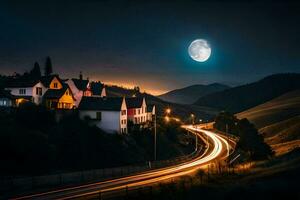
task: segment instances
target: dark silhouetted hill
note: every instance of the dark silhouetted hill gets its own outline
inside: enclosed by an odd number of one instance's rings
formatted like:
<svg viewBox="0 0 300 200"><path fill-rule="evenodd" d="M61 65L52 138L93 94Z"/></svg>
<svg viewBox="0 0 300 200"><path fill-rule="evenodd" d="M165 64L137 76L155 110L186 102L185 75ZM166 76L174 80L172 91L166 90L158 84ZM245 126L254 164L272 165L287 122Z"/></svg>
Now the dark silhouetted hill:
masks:
<svg viewBox="0 0 300 200"><path fill-rule="evenodd" d="M271 145L276 154L283 154L292 150L295 148L300 146L300 90L295 90L297 91L292 91L273 99L269 101L237 114L236 116L239 118L246 118L256 125L257 128L259 128L259 132L265 137L265 141L270 145Z"/></svg>
<svg viewBox="0 0 300 200"><path fill-rule="evenodd" d="M194 105L216 108L220 110L225 110L236 113L236 112L240 112L258 105L266 102L283 94L293 90L300 89L300 73L288 73L286 74L277 74L266 77L256 82L232 88L223 91L210 94L200 98Z"/></svg>
<svg viewBox="0 0 300 200"><path fill-rule="evenodd" d="M191 104L193 103L201 97L212 93L222 91L231 87L222 84L216 83L213 84L205 85L194 85L179 89L173 90L164 94L157 96L161 99L165 101L176 103L185 104Z"/></svg>
<svg viewBox="0 0 300 200"><path fill-rule="evenodd" d="M159 98L150 94L144 93L138 93L133 89L124 88L119 86L108 86L110 85L106 86L106 91L108 96L115 97L113 96L120 97L124 96L127 97L132 97L133 95L140 96L145 96L148 104L152 104L156 105L157 109L158 115L163 115L166 108L170 107L172 110L172 115L179 117L183 120L189 120L191 113L195 114L197 118L206 119L211 119L217 114L217 110L215 109L193 105L185 105L174 103L169 102L162 100Z"/></svg>

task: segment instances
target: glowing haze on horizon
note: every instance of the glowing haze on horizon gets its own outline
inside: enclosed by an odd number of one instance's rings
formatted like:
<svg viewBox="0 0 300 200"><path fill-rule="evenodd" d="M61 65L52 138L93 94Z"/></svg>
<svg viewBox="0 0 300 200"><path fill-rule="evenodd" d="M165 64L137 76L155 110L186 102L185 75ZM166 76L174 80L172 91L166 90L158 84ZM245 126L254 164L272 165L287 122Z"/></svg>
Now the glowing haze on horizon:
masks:
<svg viewBox="0 0 300 200"><path fill-rule="evenodd" d="M128 87L139 86L142 90L156 95L171 90L181 88L195 84L208 84L217 82L232 85L236 85L253 82L273 73L299 72L300 33L300 2L292 1L285 1L273 3L268 0L238 1L196 1L192 0L180 1L131 1L127 0L113 1L88 1L6 1L1 3L0 10L0 74L22 73L31 69L37 60L42 67L46 56L51 56L54 72L60 74L62 78L70 78L77 77L80 71L92 80L98 80L105 83L112 83ZM196 62L191 59L187 50L191 42L197 38L203 38L208 41L212 48L212 56L204 62Z"/></svg>

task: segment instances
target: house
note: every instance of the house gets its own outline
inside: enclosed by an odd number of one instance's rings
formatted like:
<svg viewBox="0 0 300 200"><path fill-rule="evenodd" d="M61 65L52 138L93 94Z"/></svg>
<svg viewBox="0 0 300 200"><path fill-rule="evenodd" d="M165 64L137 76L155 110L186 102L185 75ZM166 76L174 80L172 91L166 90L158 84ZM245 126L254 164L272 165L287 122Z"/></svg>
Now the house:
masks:
<svg viewBox="0 0 300 200"><path fill-rule="evenodd" d="M92 96L97 97L104 97L108 96L106 94L106 90L104 84L103 84L99 81L97 82L92 82L90 83L90 87L92 95Z"/></svg>
<svg viewBox="0 0 300 200"><path fill-rule="evenodd" d="M44 97L44 106L45 104L48 109L72 109L74 108L75 100L72 93L70 89L67 85L62 85L64 86L60 89L48 89L45 94Z"/></svg>
<svg viewBox="0 0 300 200"><path fill-rule="evenodd" d="M148 103L147 108L147 121L153 121L153 118L156 113L156 109L155 105L151 104L149 105Z"/></svg>
<svg viewBox="0 0 300 200"><path fill-rule="evenodd" d="M23 102L28 101L32 102L38 105L42 103L43 98L42 100L44 94L46 93L47 89L43 83L41 81L37 80L15 80L8 83L5 89L6 90L10 91L10 94L14 96L16 100L16 106Z"/></svg>
<svg viewBox="0 0 300 200"><path fill-rule="evenodd" d="M47 90L43 97L43 102L45 106L49 109L73 109L75 105L75 99L71 90L68 85L63 82L59 77L58 75L53 75L45 77L44 78L43 76L41 80L47 89Z"/></svg>
<svg viewBox="0 0 300 200"><path fill-rule="evenodd" d="M146 122L147 120L147 108L146 101L144 97L133 97L129 98L126 98L127 111L127 115L128 121L132 121L134 125L135 124L142 124Z"/></svg>
<svg viewBox="0 0 300 200"><path fill-rule="evenodd" d="M11 95L9 91L5 90L0 90L0 107L14 107L16 104L16 98L12 95Z"/></svg>
<svg viewBox="0 0 300 200"><path fill-rule="evenodd" d="M68 85L72 92L74 96L75 100L75 105L77 108L83 96L92 96L91 88L90 87L90 83L88 79L83 79L82 73L80 73L79 78L79 79L74 78L66 80L65 83L68 84Z"/></svg>
<svg viewBox="0 0 300 200"><path fill-rule="evenodd" d="M125 98L117 97L109 97L111 98L106 97L102 98L103 97L87 97L83 96L78 108L79 110L79 115L81 119L87 119L91 125L95 125L100 128L109 133L127 133L127 110Z"/></svg>

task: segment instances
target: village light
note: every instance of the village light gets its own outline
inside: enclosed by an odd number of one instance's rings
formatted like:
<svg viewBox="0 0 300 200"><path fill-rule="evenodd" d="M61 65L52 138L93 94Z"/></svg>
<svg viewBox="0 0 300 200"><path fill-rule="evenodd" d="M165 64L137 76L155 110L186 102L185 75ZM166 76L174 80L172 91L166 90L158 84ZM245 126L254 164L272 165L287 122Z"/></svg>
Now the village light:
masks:
<svg viewBox="0 0 300 200"><path fill-rule="evenodd" d="M165 118L166 123L167 122L171 121L170 120L170 119L167 115Z"/></svg>
<svg viewBox="0 0 300 200"><path fill-rule="evenodd" d="M175 121L179 122L182 121L178 118L174 118Z"/></svg>
<svg viewBox="0 0 300 200"><path fill-rule="evenodd" d="M171 113L171 109L169 108L167 108L166 111L167 114L170 114Z"/></svg>

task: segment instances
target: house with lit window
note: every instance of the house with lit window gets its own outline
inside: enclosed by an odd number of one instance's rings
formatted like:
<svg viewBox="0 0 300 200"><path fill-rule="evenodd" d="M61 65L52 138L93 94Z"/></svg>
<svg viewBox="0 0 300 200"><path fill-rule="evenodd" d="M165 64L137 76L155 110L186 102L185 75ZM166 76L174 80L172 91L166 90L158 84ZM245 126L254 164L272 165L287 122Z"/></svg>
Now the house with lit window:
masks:
<svg viewBox="0 0 300 200"><path fill-rule="evenodd" d="M16 106L16 100L15 96L11 95L9 91L5 90L0 90L0 107L12 107Z"/></svg>
<svg viewBox="0 0 300 200"><path fill-rule="evenodd" d="M79 78L80 79L76 78L68 79L64 82L68 85L72 92L74 96L75 100L75 105L77 108L83 96L92 96L91 88L90 87L90 83L88 79L83 79L82 73L80 73Z"/></svg>
<svg viewBox="0 0 300 200"><path fill-rule="evenodd" d="M127 110L125 98L119 97L87 97L83 96L78 107L79 111L79 115L81 119L87 120L92 125L96 126L109 133L127 133Z"/></svg>
<svg viewBox="0 0 300 200"><path fill-rule="evenodd" d="M41 79L42 83L44 84L47 89L43 97L43 102L45 106L49 109L73 109L75 105L75 99L71 90L68 85L63 82L59 77L58 75L52 75L50 76L46 76Z"/></svg>
<svg viewBox="0 0 300 200"><path fill-rule="evenodd" d="M5 90L9 91L11 95L15 96L15 100L16 106L23 102L32 102L38 105L42 104L43 99L43 95L46 93L47 89L43 83L41 81L37 80L14 80L8 83L7 84Z"/></svg>
<svg viewBox="0 0 300 200"><path fill-rule="evenodd" d="M146 101L144 97L133 97L129 98L126 98L127 111L127 115L128 121L132 121L134 125L135 124L142 124L146 122L147 120L148 115L147 112L147 108Z"/></svg>

